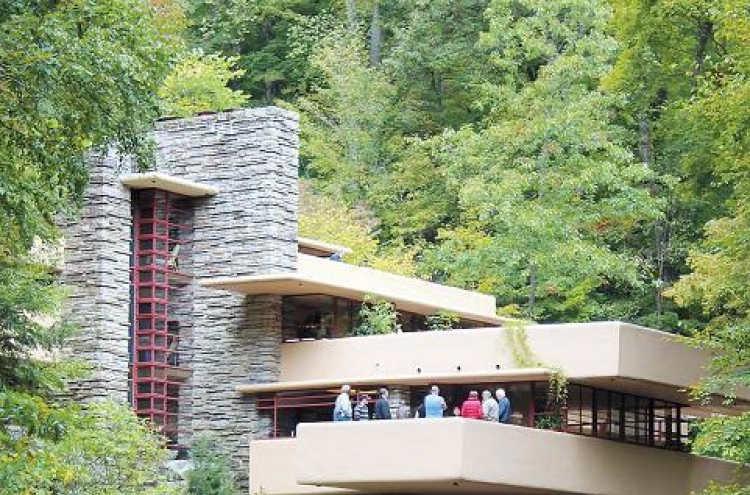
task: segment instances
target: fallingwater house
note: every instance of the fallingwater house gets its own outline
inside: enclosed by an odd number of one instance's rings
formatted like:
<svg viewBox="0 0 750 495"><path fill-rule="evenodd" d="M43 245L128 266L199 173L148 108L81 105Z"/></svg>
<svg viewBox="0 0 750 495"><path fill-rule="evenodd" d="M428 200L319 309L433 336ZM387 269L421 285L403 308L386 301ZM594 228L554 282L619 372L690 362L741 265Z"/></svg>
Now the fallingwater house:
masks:
<svg viewBox="0 0 750 495"><path fill-rule="evenodd" d="M347 264L336 260L347 248L297 237L298 120L294 114L273 107L158 122L156 171L133 174L114 153L94 160L81 219L66 226L66 260L61 278L72 290L71 307L83 330L74 343L75 353L95 364L95 374L75 387L81 399L107 397L127 401L165 435L171 448L187 448L196 434L210 433L229 449L241 485L251 493L279 494L334 493L451 493L637 495L685 495L731 475L736 465L686 453L690 419L721 411L722 407L690 404L683 390L698 380L705 355L658 331L616 322L517 327L496 315L494 297ZM342 384L350 384L355 394L389 387L394 410L402 401L414 412L431 384L439 385L451 411L472 390L505 388L514 408L511 425L455 418L331 423L332 404ZM402 332L387 335L351 336L361 302L367 294L387 299L397 306ZM454 330L426 331L426 316L447 310L458 317ZM568 379L567 399L555 402L550 379L558 370ZM750 396L746 393L739 396L741 406Z"/></svg>

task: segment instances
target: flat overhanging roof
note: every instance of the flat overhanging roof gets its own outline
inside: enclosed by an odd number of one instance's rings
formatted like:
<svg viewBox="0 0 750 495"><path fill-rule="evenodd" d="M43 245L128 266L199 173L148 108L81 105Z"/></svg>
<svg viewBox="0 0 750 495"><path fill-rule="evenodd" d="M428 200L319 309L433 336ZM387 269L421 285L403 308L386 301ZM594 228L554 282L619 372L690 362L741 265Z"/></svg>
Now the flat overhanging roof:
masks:
<svg viewBox="0 0 750 495"><path fill-rule="evenodd" d="M543 381L548 379L551 372L548 368L520 368L509 370L503 370L475 373L463 373L459 371L447 373L425 373L395 376L371 376L345 377L333 379L322 379L264 383L254 383L237 385L236 389L239 393L250 394L286 391L310 390L339 387L345 384L356 386L377 384L418 386L430 384L450 384L479 383L501 381L506 382L531 381Z"/></svg>
<svg viewBox="0 0 750 495"><path fill-rule="evenodd" d="M149 189L153 188L167 191L189 197L202 197L215 195L219 193L219 189L213 186L208 185L158 172L147 172L145 173L137 173L120 176L120 180L122 184L131 189Z"/></svg>
<svg viewBox="0 0 750 495"><path fill-rule="evenodd" d="M298 244L299 246L331 255L335 253L339 253L348 254L352 252L351 248L344 246L325 242L313 239L302 237L298 237Z"/></svg>
<svg viewBox="0 0 750 495"><path fill-rule="evenodd" d="M371 269L298 253L297 271L277 274L204 279L199 282L203 286L251 295L262 294L297 295L322 294L357 300L362 300L367 294L394 302L397 309L425 315L443 311L454 313L462 318L498 326L513 319L498 317L495 313L495 300L492 296Z"/></svg>

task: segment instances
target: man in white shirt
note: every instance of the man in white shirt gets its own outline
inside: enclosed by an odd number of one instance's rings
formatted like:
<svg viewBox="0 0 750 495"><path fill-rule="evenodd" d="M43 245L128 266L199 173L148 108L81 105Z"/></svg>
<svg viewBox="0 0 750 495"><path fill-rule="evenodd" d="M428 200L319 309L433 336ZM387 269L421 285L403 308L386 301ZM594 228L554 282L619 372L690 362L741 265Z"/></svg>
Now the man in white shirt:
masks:
<svg viewBox="0 0 750 495"><path fill-rule="evenodd" d="M341 388L341 392L336 399L333 414L333 421L352 421L352 407L350 399L350 385L343 385Z"/></svg>

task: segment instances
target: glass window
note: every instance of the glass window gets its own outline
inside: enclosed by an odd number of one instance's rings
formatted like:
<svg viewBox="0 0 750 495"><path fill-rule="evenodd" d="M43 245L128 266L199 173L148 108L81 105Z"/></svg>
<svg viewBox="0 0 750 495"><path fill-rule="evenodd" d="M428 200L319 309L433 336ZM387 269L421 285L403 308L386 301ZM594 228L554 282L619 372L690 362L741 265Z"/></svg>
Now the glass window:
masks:
<svg viewBox="0 0 750 495"><path fill-rule="evenodd" d="M624 439L623 424L623 397L621 393L613 392L609 392L610 404L609 412L610 416L609 425L608 437L613 439L620 440Z"/></svg>
<svg viewBox="0 0 750 495"><path fill-rule="evenodd" d="M582 408L583 406L581 398L582 386L571 384L568 387L567 423L566 431L570 433L581 434L582 432Z"/></svg>
<svg viewBox="0 0 750 495"><path fill-rule="evenodd" d="M609 391L598 389L595 392L596 410L596 425L594 435L605 438L610 438L611 421L610 412L610 400Z"/></svg>
<svg viewBox="0 0 750 495"><path fill-rule="evenodd" d="M581 411L580 415L581 419L581 433L590 436L595 434L595 427L593 403L594 399L594 389L586 386L581 386Z"/></svg>
<svg viewBox="0 0 750 495"><path fill-rule="evenodd" d="M361 303L343 298L324 295L304 295L300 296L287 296L283 297L282 322L284 341L332 338L339 338L351 335L357 323L357 317Z"/></svg>
<svg viewBox="0 0 750 495"><path fill-rule="evenodd" d="M624 424L624 440L627 442L636 443L637 439L636 407L636 397L629 395L625 395L623 402Z"/></svg>

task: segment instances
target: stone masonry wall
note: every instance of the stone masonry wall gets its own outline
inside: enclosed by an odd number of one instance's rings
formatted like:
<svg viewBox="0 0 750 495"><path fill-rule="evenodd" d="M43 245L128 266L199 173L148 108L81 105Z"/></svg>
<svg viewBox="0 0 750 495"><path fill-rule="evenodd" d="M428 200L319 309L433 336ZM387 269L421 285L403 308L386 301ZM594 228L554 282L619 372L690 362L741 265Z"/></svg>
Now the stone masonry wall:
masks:
<svg viewBox="0 0 750 495"><path fill-rule="evenodd" d="M95 367L91 376L72 385L73 397L83 400L98 398L108 398L123 402L127 402L128 384L130 291L131 193L117 181L121 165L116 155L111 153L104 156L92 156L90 163L90 179L79 219L69 219L63 226L65 233L65 260L59 280L72 291L67 303L72 323L77 323L81 330L69 343L74 355L91 363Z"/></svg>
<svg viewBox="0 0 750 495"><path fill-rule="evenodd" d="M296 115L277 108L261 108L161 122L156 129L158 171L218 187L221 193L214 197L195 200L193 270L196 278L266 274L295 270L297 257L297 190L298 124ZM183 419L191 424L192 434L209 433L220 440L230 453L242 488L247 489L248 449L251 438L266 437L271 427L270 418L258 413L254 399L236 393L235 386L240 383L278 380L281 336L281 296L245 296L199 287L196 281L193 311L193 339L190 345L192 375L185 390L190 392L189 416Z"/></svg>

